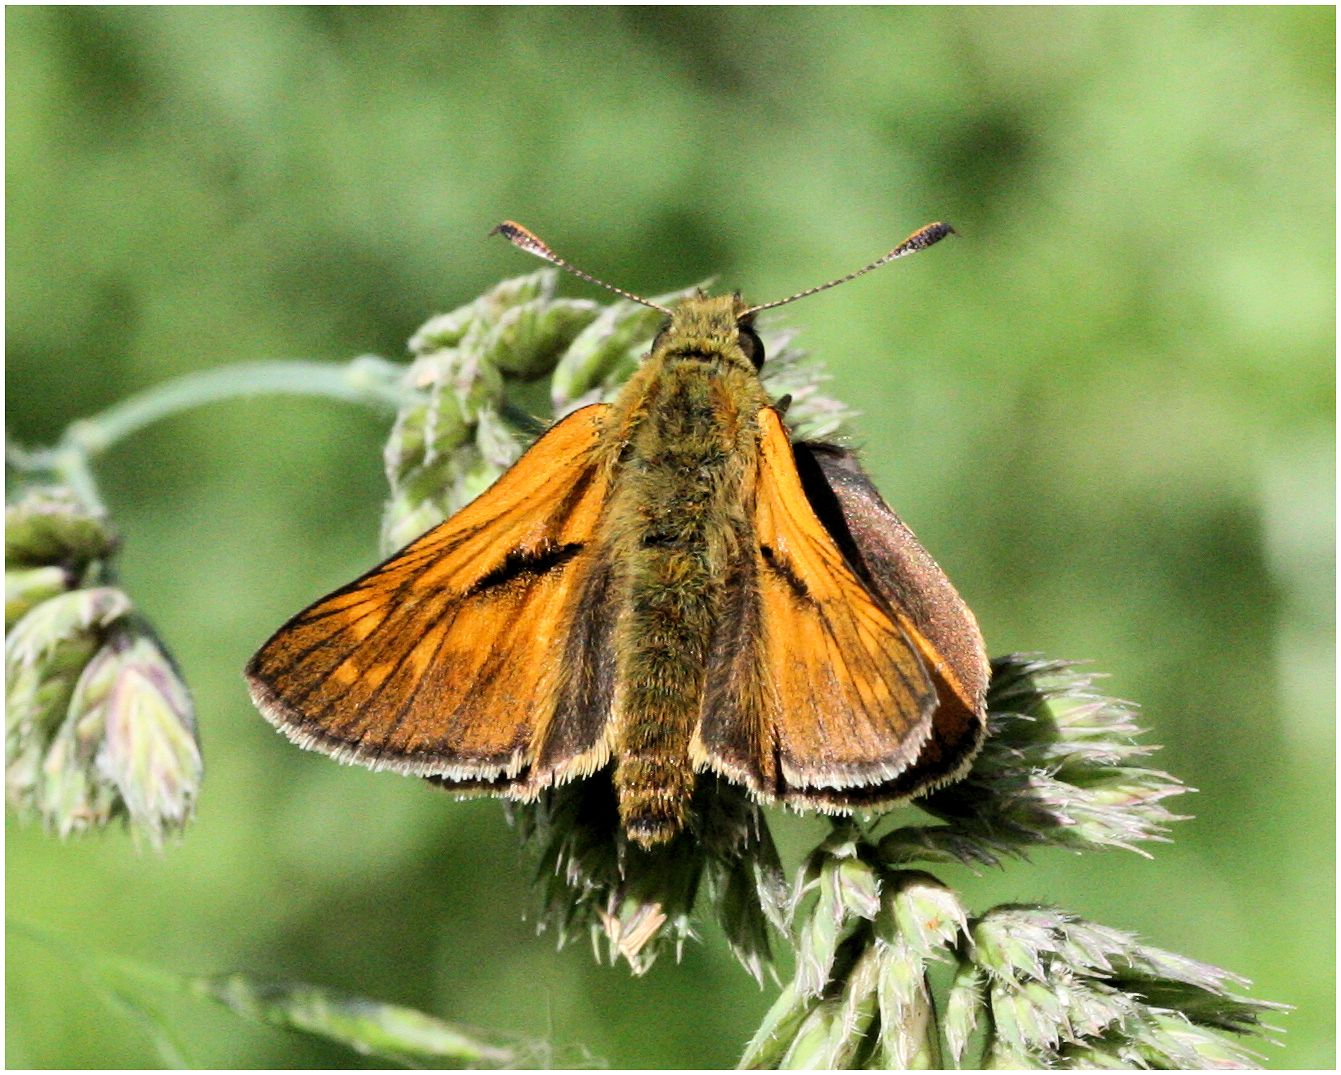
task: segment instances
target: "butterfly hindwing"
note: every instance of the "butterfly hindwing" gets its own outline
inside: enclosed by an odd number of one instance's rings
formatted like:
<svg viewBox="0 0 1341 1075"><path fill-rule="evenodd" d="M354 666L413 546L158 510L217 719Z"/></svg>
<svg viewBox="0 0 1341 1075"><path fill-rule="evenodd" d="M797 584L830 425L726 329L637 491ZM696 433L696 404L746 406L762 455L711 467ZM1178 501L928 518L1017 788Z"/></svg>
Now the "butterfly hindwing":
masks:
<svg viewBox="0 0 1341 1075"><path fill-rule="evenodd" d="M859 578L812 509L797 471L790 441L777 413L768 407L760 412L760 440L749 527L741 535L710 660L707 695L692 751L696 763L741 781L761 795L800 805L842 810L845 791L886 785L912 766L930 732L936 695L918 648L894 612Z"/></svg>
<svg viewBox="0 0 1341 1075"><path fill-rule="evenodd" d="M794 446L798 472L815 513L856 571L905 624L936 687L938 698L932 734L915 763L882 792L886 798L904 797L935 788L961 774L981 744L986 729L985 698L990 672L986 652L975 617L932 557L898 516L888 507L851 452L831 445L802 443Z"/></svg>
<svg viewBox="0 0 1341 1075"><path fill-rule="evenodd" d="M609 635L608 604L599 599L608 571L596 537L611 478L601 444L608 407L597 405L578 410L548 431L480 497L358 580L319 601L284 625L258 652L247 669L254 697L267 717L295 741L361 764L439 778L443 781L525 794L544 783L590 772L605 761L609 707L590 686L606 677L600 651L583 640Z"/></svg>

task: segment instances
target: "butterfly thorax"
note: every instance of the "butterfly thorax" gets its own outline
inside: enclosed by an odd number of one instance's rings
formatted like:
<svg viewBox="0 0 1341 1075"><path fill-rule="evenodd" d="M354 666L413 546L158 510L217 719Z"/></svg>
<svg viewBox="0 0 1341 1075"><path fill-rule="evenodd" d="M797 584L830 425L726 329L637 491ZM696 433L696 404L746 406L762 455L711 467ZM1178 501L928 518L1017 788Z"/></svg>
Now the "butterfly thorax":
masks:
<svg viewBox="0 0 1341 1075"><path fill-rule="evenodd" d="M688 748L702 708L707 662L733 548L749 536L747 479L754 473L758 451L758 413L769 402L752 367L722 327L734 299L704 301L717 307L674 321L614 408L619 467L609 515L609 561L621 567L614 589L619 606L615 629L616 683L612 726L616 784L625 831L645 847L670 839L684 827L695 779Z"/></svg>

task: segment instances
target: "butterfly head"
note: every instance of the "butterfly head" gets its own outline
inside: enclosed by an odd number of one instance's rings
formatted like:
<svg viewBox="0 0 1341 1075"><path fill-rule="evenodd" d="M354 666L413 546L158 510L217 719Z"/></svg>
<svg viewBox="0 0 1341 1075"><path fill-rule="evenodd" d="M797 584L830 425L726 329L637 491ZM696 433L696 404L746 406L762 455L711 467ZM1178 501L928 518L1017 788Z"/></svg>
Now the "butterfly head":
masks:
<svg viewBox="0 0 1341 1075"><path fill-rule="evenodd" d="M753 314L739 295L709 296L700 292L681 301L670 313L670 317L653 343L652 353L666 360L715 360L757 371L763 364L766 352L753 326Z"/></svg>

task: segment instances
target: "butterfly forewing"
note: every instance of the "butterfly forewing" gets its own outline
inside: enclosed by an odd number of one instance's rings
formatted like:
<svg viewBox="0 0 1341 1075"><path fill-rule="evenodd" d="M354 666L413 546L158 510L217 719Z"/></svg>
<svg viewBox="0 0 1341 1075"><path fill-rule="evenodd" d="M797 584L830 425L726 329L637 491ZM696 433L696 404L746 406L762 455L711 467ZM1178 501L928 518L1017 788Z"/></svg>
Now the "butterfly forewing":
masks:
<svg viewBox="0 0 1341 1075"><path fill-rule="evenodd" d="M539 439L492 487L457 514L352 584L314 604L289 622L257 653L248 669L254 696L267 716L297 742L361 763L464 782L538 781L575 762L586 772L599 763L609 706L592 705L590 683L602 677L598 651L569 639L608 635L608 605L592 598L607 570L596 536L611 480L601 438L607 407L594 405L574 413ZM532 764L543 754L546 774Z"/></svg>

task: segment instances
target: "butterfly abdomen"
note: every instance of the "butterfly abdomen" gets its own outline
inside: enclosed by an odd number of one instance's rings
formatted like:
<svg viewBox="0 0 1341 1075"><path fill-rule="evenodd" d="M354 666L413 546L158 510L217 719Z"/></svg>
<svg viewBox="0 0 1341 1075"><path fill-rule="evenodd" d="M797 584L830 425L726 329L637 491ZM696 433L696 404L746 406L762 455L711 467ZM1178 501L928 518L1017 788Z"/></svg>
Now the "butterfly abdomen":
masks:
<svg viewBox="0 0 1341 1075"><path fill-rule="evenodd" d="M630 430L625 466L612 508L613 534L625 572L615 639L618 693L615 701L614 750L618 762L614 777L623 825L630 837L647 848L670 839L685 826L695 778L688 747L701 709L707 661L729 559L722 536L737 531L730 523L742 510L740 490L751 438L743 435L741 387L736 371L724 371L702 362L671 363L662 373L658 391Z"/></svg>

